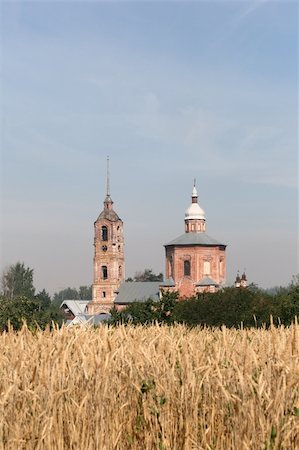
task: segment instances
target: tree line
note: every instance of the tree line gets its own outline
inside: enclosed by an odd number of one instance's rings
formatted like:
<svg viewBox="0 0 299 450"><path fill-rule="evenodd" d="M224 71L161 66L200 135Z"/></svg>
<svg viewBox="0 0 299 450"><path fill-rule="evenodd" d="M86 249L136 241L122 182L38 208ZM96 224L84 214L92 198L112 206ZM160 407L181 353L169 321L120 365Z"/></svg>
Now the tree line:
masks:
<svg viewBox="0 0 299 450"><path fill-rule="evenodd" d="M8 267L3 271L1 279L0 302L0 331L7 330L9 325L16 330L20 329L25 321L30 328L34 328L39 327L43 329L48 325L52 326L54 324L61 326L66 317L59 307L64 300L92 300L92 286L81 286L77 289L73 287L64 288L54 293L53 297L44 289L36 293L36 291L33 280L34 270L28 267L26 267L24 263L18 262ZM155 275L151 269L146 269L142 272L136 272L133 278L129 278L125 281L163 281L163 273Z"/></svg>
<svg viewBox="0 0 299 450"><path fill-rule="evenodd" d="M149 299L144 302L133 302L123 311L119 312L112 308L110 324L115 325L120 323L141 324L148 324L154 322L170 324L175 323L184 323L190 326L221 326L234 327L269 326L270 323L288 325L299 315L299 275L297 275L287 287L266 290L260 289L253 284L246 288L227 287L220 290L216 293L202 293L183 301L178 301L178 293L164 292L159 302ZM59 307L63 301L68 299L91 300L92 296L91 286L81 286L77 289L68 287L57 292L51 297L48 292L44 289L36 293L33 281L33 270L18 261L15 265L10 266L3 272L1 280L0 305L0 331L8 330L8 323L15 329L20 329L25 320L30 328L39 327L43 329L48 325L52 326L55 322L59 327L65 319L64 314ZM146 269L142 272L136 272L135 277L126 281L163 281L163 274L155 275L151 269Z"/></svg>
<svg viewBox="0 0 299 450"><path fill-rule="evenodd" d="M45 289L36 293L33 280L34 271L23 263L18 262L4 270L1 279L0 306L0 331L7 330L9 325L16 330L20 329L25 320L29 328L33 329L37 327L44 329L47 325L52 326L53 324L62 325L65 319L65 315L60 308L62 301L68 299L82 299L87 300L91 299L91 286L80 286L78 290L74 288L65 288L54 294L53 299Z"/></svg>
<svg viewBox="0 0 299 450"><path fill-rule="evenodd" d="M133 302L124 310L120 312L112 310L111 324L149 324L153 322L172 324L173 323L184 323L190 326L202 326L219 327L223 325L230 327L267 327L271 324L289 326L295 318L299 316L299 276L296 276L287 288L276 288L272 294L254 285L244 288L226 287L215 293L202 293L182 301L178 301L178 293L164 292L159 303L149 299L143 303Z"/></svg>

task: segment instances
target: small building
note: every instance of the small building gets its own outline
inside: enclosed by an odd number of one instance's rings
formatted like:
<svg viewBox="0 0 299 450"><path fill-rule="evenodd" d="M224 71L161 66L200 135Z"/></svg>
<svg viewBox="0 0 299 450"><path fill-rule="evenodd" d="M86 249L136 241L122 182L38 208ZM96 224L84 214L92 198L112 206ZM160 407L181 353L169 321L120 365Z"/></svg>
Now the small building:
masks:
<svg viewBox="0 0 299 450"><path fill-rule="evenodd" d="M94 315L88 314L88 309L87 307L90 302L89 300L64 300L60 307L64 313L66 318L66 322L65 322L67 326L81 325L85 326L88 325L93 326L97 326L106 321L110 319L111 314L105 313Z"/></svg>
<svg viewBox="0 0 299 450"><path fill-rule="evenodd" d="M61 309L64 313L66 317L66 320L71 321L76 317L79 315L87 313L87 305L89 304L89 300L65 300L61 303L60 307Z"/></svg>
<svg viewBox="0 0 299 450"><path fill-rule="evenodd" d="M92 315L84 314L80 314L75 317L72 321L67 321L67 326L95 326L99 326L107 322L108 322L111 317L111 314L107 313L101 313L103 314Z"/></svg>
<svg viewBox="0 0 299 450"><path fill-rule="evenodd" d="M154 282L124 282L120 285L118 290L116 292L116 297L114 303L115 308L119 311L123 309L130 304L136 301L139 302L146 302L149 298L155 301L159 301L160 297L160 290L161 282Z"/></svg>

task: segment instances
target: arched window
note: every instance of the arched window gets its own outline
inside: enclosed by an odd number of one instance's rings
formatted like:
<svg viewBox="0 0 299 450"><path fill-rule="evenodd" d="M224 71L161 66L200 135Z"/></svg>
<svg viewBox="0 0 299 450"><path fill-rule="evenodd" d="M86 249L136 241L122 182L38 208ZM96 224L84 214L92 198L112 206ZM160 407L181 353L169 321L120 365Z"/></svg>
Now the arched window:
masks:
<svg viewBox="0 0 299 450"><path fill-rule="evenodd" d="M122 266L119 266L119 278L123 277L122 276Z"/></svg>
<svg viewBox="0 0 299 450"><path fill-rule="evenodd" d="M191 272L191 265L189 260L185 260L184 263L184 276L190 276Z"/></svg>
<svg viewBox="0 0 299 450"><path fill-rule="evenodd" d="M220 260L220 275L223 276L224 272L224 261L222 260Z"/></svg>
<svg viewBox="0 0 299 450"><path fill-rule="evenodd" d="M171 255L169 258L169 276L172 277L173 275L173 259Z"/></svg>
<svg viewBox="0 0 299 450"><path fill-rule="evenodd" d="M105 280L108 278L108 271L107 266L102 266L102 279Z"/></svg>
<svg viewBox="0 0 299 450"><path fill-rule="evenodd" d="M101 240L104 241L108 241L108 231L107 226L102 226L101 231Z"/></svg>
<svg viewBox="0 0 299 450"><path fill-rule="evenodd" d="M210 262L208 261L204 261L204 275L210 275L211 270L210 267Z"/></svg>

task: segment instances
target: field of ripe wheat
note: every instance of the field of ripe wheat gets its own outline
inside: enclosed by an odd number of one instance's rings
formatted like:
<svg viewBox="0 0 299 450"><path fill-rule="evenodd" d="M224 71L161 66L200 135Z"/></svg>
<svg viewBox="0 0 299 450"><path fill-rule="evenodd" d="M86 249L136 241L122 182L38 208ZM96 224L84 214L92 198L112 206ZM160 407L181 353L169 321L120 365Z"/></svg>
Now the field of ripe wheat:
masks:
<svg viewBox="0 0 299 450"><path fill-rule="evenodd" d="M190 329L183 326L158 326L88 329L68 329L31 333L25 328L19 333L11 332L0 335L0 449L71 450L135 450L250 449L254 450L299 449L299 326L266 330Z"/></svg>

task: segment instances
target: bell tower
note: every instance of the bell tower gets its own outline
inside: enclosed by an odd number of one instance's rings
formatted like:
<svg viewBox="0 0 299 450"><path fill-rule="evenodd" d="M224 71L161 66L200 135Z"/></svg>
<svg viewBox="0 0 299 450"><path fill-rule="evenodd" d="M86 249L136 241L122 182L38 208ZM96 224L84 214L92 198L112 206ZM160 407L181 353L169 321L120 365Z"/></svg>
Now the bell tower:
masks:
<svg viewBox="0 0 299 450"><path fill-rule="evenodd" d="M106 196L104 202L104 208L94 223L94 256L93 260L94 276L94 280L92 288L92 300L88 305L88 314L98 314L104 312L108 312L113 306L114 299L116 295L115 292L118 288L120 284L125 278L124 255L124 244L123 223L113 208L113 202L110 195L109 156L107 159L107 181Z"/></svg>

